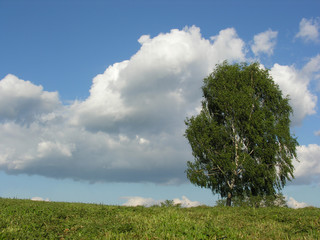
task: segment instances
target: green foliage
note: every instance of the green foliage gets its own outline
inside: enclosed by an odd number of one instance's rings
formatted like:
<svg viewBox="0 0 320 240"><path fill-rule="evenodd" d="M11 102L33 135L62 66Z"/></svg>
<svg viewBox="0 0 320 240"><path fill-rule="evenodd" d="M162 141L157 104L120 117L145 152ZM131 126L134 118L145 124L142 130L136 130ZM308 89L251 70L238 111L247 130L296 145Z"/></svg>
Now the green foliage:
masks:
<svg viewBox="0 0 320 240"><path fill-rule="evenodd" d="M220 194L222 198L228 197L230 201L232 196L244 197L251 196L275 195L285 185L287 180L292 180L294 168L292 162L296 155L297 140L290 134L290 115L292 111L287 97L283 97L279 88L273 81L267 70L260 69L258 63L230 65L226 62L217 66L213 73L204 79L202 109L199 115L186 119L187 128L185 134L190 144L195 160L194 162L188 161L187 176L192 183L201 187L210 188L212 192Z"/></svg>
<svg viewBox="0 0 320 240"><path fill-rule="evenodd" d="M163 207L181 207L181 204L175 204L173 200L165 200L165 201L160 203L160 206Z"/></svg>
<svg viewBox="0 0 320 240"><path fill-rule="evenodd" d="M249 208L203 207L187 208L165 207L131 207L109 206L93 204L44 202L34 202L29 200L7 199L0 199L0 239L77 239L204 239L320 239L320 209L316 208L295 209L283 208Z"/></svg>
<svg viewBox="0 0 320 240"><path fill-rule="evenodd" d="M280 192L279 194L273 195L258 196L234 197L232 202L232 206L237 207L257 207L255 208L264 207L288 207L284 197ZM226 204L226 199L218 199L220 200L216 201L216 206L225 206Z"/></svg>

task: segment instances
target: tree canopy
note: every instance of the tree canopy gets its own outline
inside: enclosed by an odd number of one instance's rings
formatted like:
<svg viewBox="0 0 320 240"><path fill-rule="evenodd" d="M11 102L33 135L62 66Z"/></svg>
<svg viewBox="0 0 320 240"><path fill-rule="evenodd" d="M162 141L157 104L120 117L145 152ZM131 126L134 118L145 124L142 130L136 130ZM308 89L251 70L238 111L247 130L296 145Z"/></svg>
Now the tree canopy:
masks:
<svg viewBox="0 0 320 240"><path fill-rule="evenodd" d="M203 93L202 110L198 115L186 119L185 123L187 127L185 135L190 144L194 158L193 162L189 161L186 172L189 180L196 185L211 189L213 193L218 193L223 198L227 197L227 205L231 205L231 196L253 196L274 195L283 188L287 180L292 180L294 167L292 161L296 156L296 147L298 143L296 139L290 132L290 116L292 112L288 96L284 97L278 86L269 74L269 70L262 69L258 63L246 64L229 64L225 62L216 67L210 75L204 79L202 89Z"/></svg>

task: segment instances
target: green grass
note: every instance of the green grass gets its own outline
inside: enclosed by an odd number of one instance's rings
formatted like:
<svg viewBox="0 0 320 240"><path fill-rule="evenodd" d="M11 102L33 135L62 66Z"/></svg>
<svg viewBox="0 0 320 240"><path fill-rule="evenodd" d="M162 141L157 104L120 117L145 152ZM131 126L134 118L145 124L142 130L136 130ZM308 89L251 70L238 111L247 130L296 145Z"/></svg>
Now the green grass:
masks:
<svg viewBox="0 0 320 240"><path fill-rule="evenodd" d="M8 199L0 199L0 239L320 239L320 208L293 209L283 208L247 208L205 207L189 208L167 207L134 207L112 206L92 204L49 202L37 202L28 200Z"/></svg>

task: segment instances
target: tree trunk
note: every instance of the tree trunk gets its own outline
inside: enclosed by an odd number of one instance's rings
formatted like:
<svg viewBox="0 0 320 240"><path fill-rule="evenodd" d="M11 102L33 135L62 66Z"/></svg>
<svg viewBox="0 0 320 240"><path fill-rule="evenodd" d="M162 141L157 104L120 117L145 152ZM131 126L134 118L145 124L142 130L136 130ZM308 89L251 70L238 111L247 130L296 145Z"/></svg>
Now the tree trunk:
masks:
<svg viewBox="0 0 320 240"><path fill-rule="evenodd" d="M226 206L231 206L231 203L232 195L229 191L228 194L227 199Z"/></svg>

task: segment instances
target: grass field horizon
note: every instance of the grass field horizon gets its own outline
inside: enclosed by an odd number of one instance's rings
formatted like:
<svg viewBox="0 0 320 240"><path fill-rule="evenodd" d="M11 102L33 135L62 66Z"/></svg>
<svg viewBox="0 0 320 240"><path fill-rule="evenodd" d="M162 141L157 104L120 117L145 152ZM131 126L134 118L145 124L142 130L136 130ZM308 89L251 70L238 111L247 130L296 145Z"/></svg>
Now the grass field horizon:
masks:
<svg viewBox="0 0 320 240"><path fill-rule="evenodd" d="M0 198L0 239L122 239L320 239L320 208L310 207L299 209L282 208L278 207L268 208L228 207L214 207L202 206L190 208L184 208L171 206L133 207L111 205L80 203L35 201L23 199L12 199Z"/></svg>

